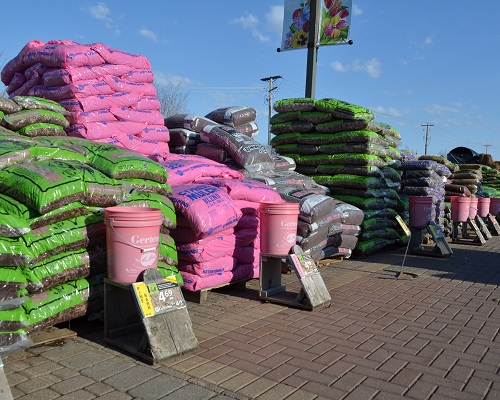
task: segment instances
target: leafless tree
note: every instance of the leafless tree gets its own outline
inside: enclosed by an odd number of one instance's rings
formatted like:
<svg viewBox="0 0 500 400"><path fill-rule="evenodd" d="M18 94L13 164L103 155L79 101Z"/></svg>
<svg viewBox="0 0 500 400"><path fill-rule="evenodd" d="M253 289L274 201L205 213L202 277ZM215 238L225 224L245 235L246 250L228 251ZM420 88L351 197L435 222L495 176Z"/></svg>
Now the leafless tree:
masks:
<svg viewBox="0 0 500 400"><path fill-rule="evenodd" d="M161 103L161 107L160 111L164 117L168 117L180 113L188 113L187 103L189 96L189 92L182 91L182 86L180 82L175 83L169 83L162 85L155 83L154 85L156 88L157 93L157 97Z"/></svg>

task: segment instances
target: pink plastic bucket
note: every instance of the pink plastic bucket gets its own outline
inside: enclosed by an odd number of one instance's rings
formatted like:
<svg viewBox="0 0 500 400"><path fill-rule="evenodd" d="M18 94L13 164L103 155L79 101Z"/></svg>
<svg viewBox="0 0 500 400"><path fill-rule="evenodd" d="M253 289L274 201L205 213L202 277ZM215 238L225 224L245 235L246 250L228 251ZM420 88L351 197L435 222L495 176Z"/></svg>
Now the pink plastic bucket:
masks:
<svg viewBox="0 0 500 400"><path fill-rule="evenodd" d="M432 214L433 200L432 196L409 196L409 221L410 227L417 228L424 228L428 225L432 218Z"/></svg>
<svg viewBox="0 0 500 400"><path fill-rule="evenodd" d="M490 205L490 213L495 216L498 216L500 213L500 198L491 198Z"/></svg>
<svg viewBox="0 0 500 400"><path fill-rule="evenodd" d="M451 217L452 221L459 222L467 222L469 217L470 209L470 198L457 196L451 196Z"/></svg>
<svg viewBox="0 0 500 400"><path fill-rule="evenodd" d="M262 253L276 255L286 255L295 244L297 231L299 208L299 203L292 203L284 202L280 203L268 202L262 202L259 207L260 217L260 249Z"/></svg>
<svg viewBox="0 0 500 400"><path fill-rule="evenodd" d="M470 203L469 218L473 220L474 219L476 218L478 210L478 198L472 197L470 199Z"/></svg>
<svg viewBox="0 0 500 400"><path fill-rule="evenodd" d="M486 218L490 212L490 207L491 199L489 198L478 198L478 210L477 212L480 218Z"/></svg>
<svg viewBox="0 0 500 400"><path fill-rule="evenodd" d="M119 206L106 208L105 213L107 258L107 274L108 278L117 282L126 283L137 282L145 269L158 267L158 249L160 238L160 227L162 223L161 210L156 208L138 207Z"/></svg>

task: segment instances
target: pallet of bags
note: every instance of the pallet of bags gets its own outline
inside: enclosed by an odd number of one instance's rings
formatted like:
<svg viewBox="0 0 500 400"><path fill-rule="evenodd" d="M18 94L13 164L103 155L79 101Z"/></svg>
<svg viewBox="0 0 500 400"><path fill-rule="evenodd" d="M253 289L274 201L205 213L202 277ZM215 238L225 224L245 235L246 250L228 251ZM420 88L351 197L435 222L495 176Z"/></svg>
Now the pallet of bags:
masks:
<svg viewBox="0 0 500 400"><path fill-rule="evenodd" d="M47 42L29 41L15 57L6 64L1 73L1 80L7 86L6 90L10 98L15 100L27 96L42 98L59 103L67 112L66 118L69 125L64 127L65 132L69 135L112 144L149 156L158 153L168 152L169 133L160 110L161 106L153 83L154 79L150 64L146 57L127 53L100 43L85 45L69 40L52 40Z"/></svg>

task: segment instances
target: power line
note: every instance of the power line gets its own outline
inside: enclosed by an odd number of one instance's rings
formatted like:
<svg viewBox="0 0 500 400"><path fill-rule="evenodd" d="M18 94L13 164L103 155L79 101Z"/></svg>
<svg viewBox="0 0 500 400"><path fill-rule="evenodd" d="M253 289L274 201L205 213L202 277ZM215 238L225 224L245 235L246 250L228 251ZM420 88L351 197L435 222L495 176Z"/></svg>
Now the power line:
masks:
<svg viewBox="0 0 500 400"><path fill-rule="evenodd" d="M270 144L271 138L271 134L270 123L272 108L272 103L273 91L278 89L277 87L273 87L273 80L279 79L283 77L278 75L274 76L271 76L263 78L262 77L260 81L269 82L268 97L267 96L266 100L268 103L269 108L268 115L268 144Z"/></svg>
<svg viewBox="0 0 500 400"><path fill-rule="evenodd" d="M488 147L492 146L490 144L486 144L485 146L484 144L485 150L485 154L488 154Z"/></svg>
<svg viewBox="0 0 500 400"><path fill-rule="evenodd" d="M427 155L428 144L429 138L429 127L431 126L435 126L432 124L428 124L429 123L425 124L421 124L421 126L425 126L426 128L425 145L424 151L424 155Z"/></svg>

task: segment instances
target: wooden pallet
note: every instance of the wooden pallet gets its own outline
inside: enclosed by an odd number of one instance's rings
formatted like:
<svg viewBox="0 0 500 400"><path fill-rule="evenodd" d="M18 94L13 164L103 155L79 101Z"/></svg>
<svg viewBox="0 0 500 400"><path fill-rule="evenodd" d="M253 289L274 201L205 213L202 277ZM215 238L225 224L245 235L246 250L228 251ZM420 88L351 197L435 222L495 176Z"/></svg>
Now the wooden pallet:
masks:
<svg viewBox="0 0 500 400"><path fill-rule="evenodd" d="M185 300L188 301L200 304L204 304L208 299L208 293L214 290L223 288L232 289L239 291L246 291L246 282L249 280L247 279L243 280L237 281L223 284L203 289L194 292L182 288L182 292Z"/></svg>
<svg viewBox="0 0 500 400"><path fill-rule="evenodd" d="M48 344L61 343L65 339L77 336L76 332L66 328L58 328L54 326L45 330L31 334L30 338L35 346L40 345Z"/></svg>
<svg viewBox="0 0 500 400"><path fill-rule="evenodd" d="M334 256L334 257L322 259L317 262L317 266L320 267L328 266L334 264L344 261L344 257L342 256Z"/></svg>

